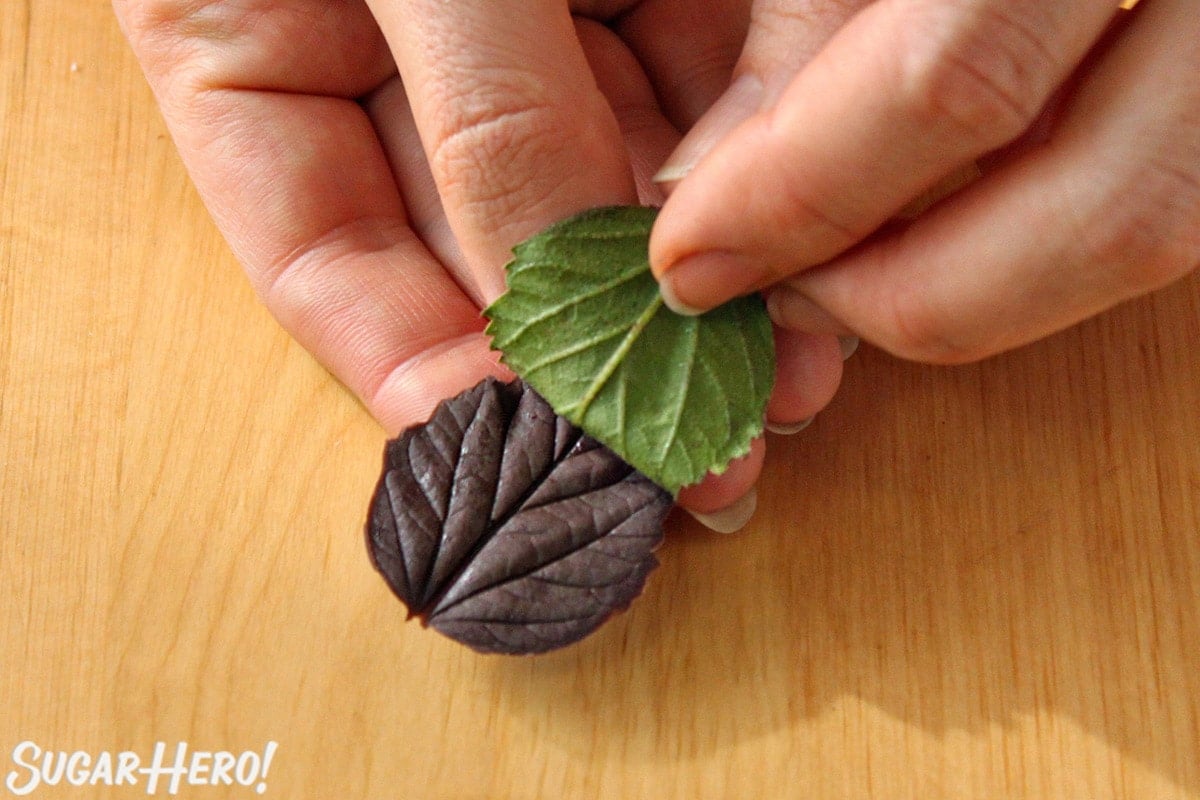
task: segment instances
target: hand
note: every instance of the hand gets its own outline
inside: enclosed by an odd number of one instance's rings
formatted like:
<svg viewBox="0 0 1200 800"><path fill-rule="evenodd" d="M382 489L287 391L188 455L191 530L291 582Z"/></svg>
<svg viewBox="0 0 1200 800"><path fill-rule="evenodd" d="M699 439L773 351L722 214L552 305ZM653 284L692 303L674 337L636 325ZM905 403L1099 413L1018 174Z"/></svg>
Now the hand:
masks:
<svg viewBox="0 0 1200 800"><path fill-rule="evenodd" d="M508 377L489 348L478 309L503 291L503 270L512 245L557 220L590 206L655 200L650 174L680 140L676 127L689 125L725 87L746 25L744 2L714 2L702 17L691 0L591 3L588 12L602 18L624 13L612 29L589 19L574 19L561 1L499 0L454 4L410 0L370 3L307 0L192 3L185 0L115 0L116 9L196 185L264 302L285 327L359 397L391 433L427 418L434 405L491 373ZM840 358L834 337L779 331L779 383L768 412L775 423L794 423L826 405L840 379ZM762 462L761 441L748 457L679 496L681 504L696 512L720 511L748 493Z"/></svg>
<svg viewBox="0 0 1200 800"><path fill-rule="evenodd" d="M771 0L756 5L756 21L733 87L671 157L662 177L679 182L658 219L651 241L652 266L675 305L702 310L739 293L774 285L767 304L777 325L796 330L856 334L902 357L941 363L971 361L1040 338L1124 300L1173 282L1200 264L1200 80L1200 23L1189 0L1144 0L1131 12L1090 0L823 2L846 8L845 23L815 45L804 15L823 0ZM964 168L981 177L907 224L885 224L933 186L962 176Z"/></svg>

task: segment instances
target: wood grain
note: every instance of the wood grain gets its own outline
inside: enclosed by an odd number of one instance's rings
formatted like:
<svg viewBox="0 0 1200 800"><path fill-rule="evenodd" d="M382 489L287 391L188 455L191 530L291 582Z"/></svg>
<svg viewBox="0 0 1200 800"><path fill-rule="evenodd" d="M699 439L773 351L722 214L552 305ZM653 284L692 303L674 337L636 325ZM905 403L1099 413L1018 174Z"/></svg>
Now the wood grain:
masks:
<svg viewBox="0 0 1200 800"><path fill-rule="evenodd" d="M0 602L0 780L12 769L11 749L27 739L53 750L153 750L156 741L235 752L278 741L264 796L374 798L1200 798L1200 351L1200 280L1191 279L1041 343L978 365L951 369L906 365L866 348L850 362L841 395L806 433L772 441L757 519L745 534L719 538L673 516L661 566L634 608L579 647L538 659L481 658L405 621L367 561L360 531L384 436L372 420L260 307L194 193L105 1L13 0L0 4ZM145 787L42 787L34 797L145 797ZM253 797L253 788L197 786L179 792L193 798Z"/></svg>

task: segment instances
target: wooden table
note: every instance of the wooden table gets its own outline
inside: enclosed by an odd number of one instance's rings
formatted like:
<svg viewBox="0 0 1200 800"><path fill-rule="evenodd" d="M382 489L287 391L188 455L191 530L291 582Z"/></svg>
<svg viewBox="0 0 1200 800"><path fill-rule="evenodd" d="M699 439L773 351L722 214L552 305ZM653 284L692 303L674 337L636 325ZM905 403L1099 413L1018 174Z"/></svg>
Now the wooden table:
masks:
<svg viewBox="0 0 1200 800"><path fill-rule="evenodd" d="M905 364L865 347L850 363L840 396L805 434L772 441L757 520L741 536L713 536L674 516L658 570L634 608L579 646L535 660L477 656L403 619L399 606L367 562L361 529L384 435L355 400L282 331L257 302L188 182L141 76L103 0L6 0L0 4L0 725L0 775L30 776L12 758L21 741L54 751L134 751L149 761L156 746L236 754L278 742L263 784L266 797L289 798L1200 798L1200 334L1200 278L1187 281L1034 346L978 365L949 369ZM145 797L148 777L137 786L40 787L32 797ZM179 788L179 796L199 799L258 795L221 783Z"/></svg>

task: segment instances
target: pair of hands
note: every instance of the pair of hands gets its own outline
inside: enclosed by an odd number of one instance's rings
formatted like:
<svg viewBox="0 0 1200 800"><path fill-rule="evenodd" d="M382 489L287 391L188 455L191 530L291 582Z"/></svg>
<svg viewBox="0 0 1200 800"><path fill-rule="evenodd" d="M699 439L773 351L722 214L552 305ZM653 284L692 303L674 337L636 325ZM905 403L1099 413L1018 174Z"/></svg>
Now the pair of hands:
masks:
<svg viewBox="0 0 1200 800"><path fill-rule="evenodd" d="M974 360L1033 340L1188 274L1200 261L1200 29L1191 0L1145 0L1132 13L1090 0L471 0L113 0L197 188L269 310L393 432L426 418L435 404L491 374L509 377L488 346L478 309L499 295L511 246L563 217L600 204L665 203L651 238L651 263L669 302L683 312L707 309L741 293L765 289L776 330L779 369L767 416L775 427L794 427L829 403L842 375L838 336L859 335L896 355L940 364ZM680 503L721 528L745 522L762 456L761 441L747 458L681 494ZM932 193L967 182L973 182L901 225L896 219Z"/></svg>

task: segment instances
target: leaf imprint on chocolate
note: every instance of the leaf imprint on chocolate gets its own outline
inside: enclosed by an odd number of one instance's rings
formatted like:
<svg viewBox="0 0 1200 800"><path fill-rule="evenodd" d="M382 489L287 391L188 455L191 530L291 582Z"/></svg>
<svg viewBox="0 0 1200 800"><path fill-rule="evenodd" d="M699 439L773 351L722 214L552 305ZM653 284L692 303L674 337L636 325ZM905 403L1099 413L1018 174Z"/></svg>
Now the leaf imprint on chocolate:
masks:
<svg viewBox="0 0 1200 800"><path fill-rule="evenodd" d="M766 405L774 379L773 331L760 296L740 298L698 317L679 316L665 307L648 264L648 238L657 210L638 206L593 209L554 225L514 248L514 258L507 266L508 291L485 310L494 347L503 353L503 360L545 397L557 412L579 426L672 494L710 472L722 472L730 461L747 453L754 438L762 433Z"/></svg>
<svg viewBox="0 0 1200 800"><path fill-rule="evenodd" d="M536 653L560 647L582 638L636 597L657 561L652 553L662 540L662 523L673 502L671 496L590 436L559 415L525 382L504 384L490 378L454 398L440 404L427 424L410 428L386 445L383 469L372 500L366 538L373 563L412 614L442 633L483 652Z"/></svg>

